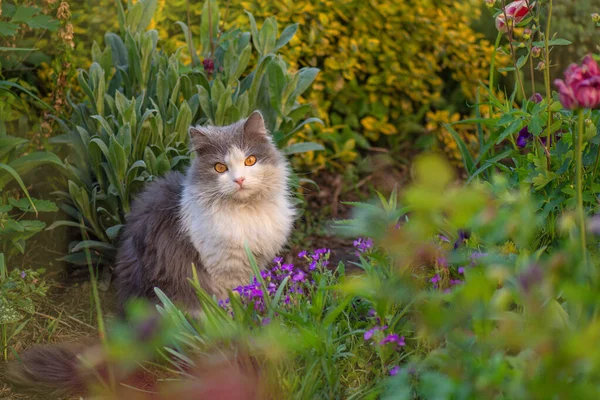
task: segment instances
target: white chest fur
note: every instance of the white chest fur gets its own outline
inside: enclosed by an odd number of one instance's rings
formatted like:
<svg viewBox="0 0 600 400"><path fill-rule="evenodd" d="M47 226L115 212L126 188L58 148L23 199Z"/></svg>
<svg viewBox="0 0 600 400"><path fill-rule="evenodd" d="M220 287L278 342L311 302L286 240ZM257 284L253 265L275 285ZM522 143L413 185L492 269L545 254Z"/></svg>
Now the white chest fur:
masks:
<svg viewBox="0 0 600 400"><path fill-rule="evenodd" d="M216 283L232 287L248 282L251 272L251 268L244 249L246 242L261 267L277 255L285 243L292 228L294 213L288 198L284 194L249 204L214 205L206 206L199 202L197 194L190 188L184 188L181 204L181 219L183 228L189 236L200 256L204 267Z"/></svg>

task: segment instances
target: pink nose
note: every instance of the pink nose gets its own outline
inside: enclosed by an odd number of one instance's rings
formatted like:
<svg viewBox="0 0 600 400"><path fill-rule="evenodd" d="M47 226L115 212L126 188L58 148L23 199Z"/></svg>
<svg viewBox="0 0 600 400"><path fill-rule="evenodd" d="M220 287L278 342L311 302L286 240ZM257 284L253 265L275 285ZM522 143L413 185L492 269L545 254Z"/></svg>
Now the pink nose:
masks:
<svg viewBox="0 0 600 400"><path fill-rule="evenodd" d="M244 177L240 177L236 179L234 179L234 183L235 181L241 188L242 186L242 185L245 179Z"/></svg>

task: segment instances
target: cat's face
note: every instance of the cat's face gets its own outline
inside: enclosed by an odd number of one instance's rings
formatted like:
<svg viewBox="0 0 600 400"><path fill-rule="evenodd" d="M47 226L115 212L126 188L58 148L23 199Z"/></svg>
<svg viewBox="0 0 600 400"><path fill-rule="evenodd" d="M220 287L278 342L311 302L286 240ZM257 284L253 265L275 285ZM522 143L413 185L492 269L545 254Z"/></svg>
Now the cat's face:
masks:
<svg viewBox="0 0 600 400"><path fill-rule="evenodd" d="M217 200L249 201L256 198L265 197L274 192L285 188L287 176L286 162L283 156L272 142L265 127L262 115L258 112L254 112L249 118L225 127L190 127L190 136L192 148L196 151L197 156L192 165L192 183L199 186L199 192L206 198Z"/></svg>

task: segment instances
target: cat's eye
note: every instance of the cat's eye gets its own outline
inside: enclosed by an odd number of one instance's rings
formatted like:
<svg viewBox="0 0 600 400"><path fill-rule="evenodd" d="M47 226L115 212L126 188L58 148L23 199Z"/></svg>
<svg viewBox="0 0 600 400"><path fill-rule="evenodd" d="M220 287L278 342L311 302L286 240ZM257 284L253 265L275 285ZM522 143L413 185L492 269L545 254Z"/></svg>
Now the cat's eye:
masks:
<svg viewBox="0 0 600 400"><path fill-rule="evenodd" d="M253 166L256 162L257 160L255 156L252 155L248 157L245 160L244 164L247 166Z"/></svg>
<svg viewBox="0 0 600 400"><path fill-rule="evenodd" d="M217 163L214 165L214 169L219 173L225 173L223 172L227 171L227 166L221 163Z"/></svg>

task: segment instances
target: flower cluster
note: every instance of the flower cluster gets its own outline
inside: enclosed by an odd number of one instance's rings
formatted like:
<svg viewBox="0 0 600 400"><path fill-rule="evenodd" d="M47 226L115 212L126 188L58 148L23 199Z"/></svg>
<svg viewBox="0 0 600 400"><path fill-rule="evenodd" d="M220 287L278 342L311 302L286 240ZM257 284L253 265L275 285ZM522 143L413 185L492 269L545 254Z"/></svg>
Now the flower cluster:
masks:
<svg viewBox="0 0 600 400"><path fill-rule="evenodd" d="M600 69L597 63L590 54L583 61L582 65L571 64L565 72L565 80L557 80L553 83L558 87L561 102L565 108L572 109L584 108L593 109L600 108Z"/></svg>
<svg viewBox="0 0 600 400"><path fill-rule="evenodd" d="M362 253L365 253L370 250L373 246L373 240L370 238L358 238L358 239L354 241L353 245L358 250L354 253L358 256Z"/></svg>
<svg viewBox="0 0 600 400"><path fill-rule="evenodd" d="M265 294L265 288L257 277L253 277L252 281L249 285L239 286L232 291L239 294L243 305L247 307L251 307L258 313L263 315L266 310L266 302L273 298L275 294L284 280L289 277L288 281L281 297L284 305L294 304L294 300L307 294L311 285L314 283L303 270L291 264L284 263L283 257L276 257L273 261L274 265L260 273L261 277L265 284L266 288ZM309 270L315 270L318 268L325 268L329 263L330 250L324 248L315 250L311 255L307 251L303 251L298 254L299 258L310 261ZM230 304L230 299L219 300L219 306L227 310L231 313ZM263 319L263 323L269 323L268 319Z"/></svg>

